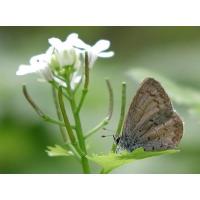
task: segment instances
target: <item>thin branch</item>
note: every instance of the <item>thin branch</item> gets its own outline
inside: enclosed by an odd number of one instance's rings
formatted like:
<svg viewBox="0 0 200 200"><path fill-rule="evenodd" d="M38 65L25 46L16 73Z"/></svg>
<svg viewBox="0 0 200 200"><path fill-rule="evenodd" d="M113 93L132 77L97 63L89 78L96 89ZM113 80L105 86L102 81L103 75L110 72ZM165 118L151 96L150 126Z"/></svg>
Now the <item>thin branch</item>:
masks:
<svg viewBox="0 0 200 200"><path fill-rule="evenodd" d="M117 130L116 131L115 138L119 137L119 136L121 133L124 120L125 114L126 98L126 84L124 81L122 84L122 88L121 103L121 107L120 118L118 124ZM112 147L112 151L115 152L116 148L116 144L113 143Z"/></svg>
<svg viewBox="0 0 200 200"><path fill-rule="evenodd" d="M60 121L64 121L63 120L62 114L60 109L58 100L55 87L52 85L52 90L53 98L56 110L57 116ZM67 134L64 128L65 127L59 126L60 131L62 136L65 143L67 143L68 139Z"/></svg>
<svg viewBox="0 0 200 200"><path fill-rule="evenodd" d="M84 102L86 95L88 91L89 79L89 65L88 54L86 51L85 56L85 76L84 89L83 87L81 98L79 104L77 108L76 113L79 113L82 106Z"/></svg>
<svg viewBox="0 0 200 200"><path fill-rule="evenodd" d="M76 140L73 133L68 117L66 112L62 96L63 95L62 92L62 87L59 87L58 92L58 97L60 108L64 121L66 130L67 130L68 134L72 144L75 145L76 145Z"/></svg>
<svg viewBox="0 0 200 200"><path fill-rule="evenodd" d="M77 149L70 143L66 143L66 146L69 147L67 148L71 150L77 160L77 161L81 162L81 157L77 151Z"/></svg>
<svg viewBox="0 0 200 200"><path fill-rule="evenodd" d="M77 150L81 149L80 150L79 154L80 154L82 158L81 157L82 168L84 173L90 173L90 168L88 160L86 157L87 153L87 150L85 144L83 133L81 122L79 114L79 112L77 112L77 108L76 103L74 96L74 92L71 90L69 82L69 79L66 75L66 81L69 87L67 87L67 91L69 95L71 98L70 103L72 111L74 118L76 129L77 138L80 146L80 149L78 145L77 146Z"/></svg>
<svg viewBox="0 0 200 200"><path fill-rule="evenodd" d="M44 113L36 104L28 93L27 89L25 85L22 86L23 93L26 99L35 111L39 116L40 117L45 121L49 122L50 123L56 124L60 126L65 126L64 123L61 122L51 118L45 114Z"/></svg>
<svg viewBox="0 0 200 200"><path fill-rule="evenodd" d="M94 133L101 129L108 124L109 120L109 119L107 116L105 119L104 118L102 122L101 122L91 130L88 132L84 138L86 139L93 135Z"/></svg>
<svg viewBox="0 0 200 200"><path fill-rule="evenodd" d="M114 102L113 98L114 100L113 96L113 92L109 79L106 79L106 82L109 94L109 103L108 112L107 117L108 115L108 120L110 120L112 116L113 111L113 107L114 103L112 102Z"/></svg>
<svg viewBox="0 0 200 200"><path fill-rule="evenodd" d="M56 81L50 81L50 82L54 88L55 87L57 89L59 89L59 86L54 82ZM67 98L69 101L71 99L67 94L63 92L63 96Z"/></svg>
<svg viewBox="0 0 200 200"><path fill-rule="evenodd" d="M122 84L122 91L121 104L121 108L120 117L117 129L116 134L115 136L119 136L121 132L124 120L125 114L126 98L126 84L124 81Z"/></svg>
<svg viewBox="0 0 200 200"><path fill-rule="evenodd" d="M89 138L92 135L99 130L107 125L112 116L113 110L113 91L109 80L107 79L106 78L106 82L109 94L109 100L108 113L106 117L96 126L86 134L85 139Z"/></svg>

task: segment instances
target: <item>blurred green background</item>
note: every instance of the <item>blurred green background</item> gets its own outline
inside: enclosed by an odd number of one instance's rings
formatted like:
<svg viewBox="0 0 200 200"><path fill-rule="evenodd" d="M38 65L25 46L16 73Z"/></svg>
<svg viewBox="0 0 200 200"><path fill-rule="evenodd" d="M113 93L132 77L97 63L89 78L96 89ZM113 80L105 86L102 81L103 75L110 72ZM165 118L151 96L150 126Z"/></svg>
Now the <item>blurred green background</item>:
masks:
<svg viewBox="0 0 200 200"><path fill-rule="evenodd" d="M58 157L54 158L48 157L45 151L46 146L52 146L63 143L57 126L46 123L39 118L25 100L22 94L21 86L25 83L34 100L39 104L43 111L51 116L55 116L55 111L51 94L51 89L47 83L43 83L37 82L38 75L29 75L21 77L15 75L17 69L20 64L28 64L29 58L34 55L42 53L48 48L48 38L53 37L57 37L64 40L69 33L76 32L79 34L80 38L91 45L100 39L107 39L111 41L111 50L115 50L115 57L107 59L99 59L91 72L91 80L90 89L81 116L84 123L84 130L88 130L97 124L107 114L108 98L104 77L109 77L113 85L115 102L113 118L107 127L115 132L119 116L120 106L120 90L122 81L126 81L128 86L127 91L127 109L138 86L138 81L142 81L143 77L152 75L161 82L172 99L175 108L180 114L184 120L185 127L184 134L180 146L181 152L174 155L162 156L138 161L115 170L111 173L200 173L200 97L200 27L0 27L0 66L1 70L0 81L0 173L81 173L81 169L73 158ZM108 152L112 143L112 138L101 138L101 134L111 134L102 130L88 140L89 153L93 153ZM98 172L99 168L93 164L92 165L94 172Z"/></svg>

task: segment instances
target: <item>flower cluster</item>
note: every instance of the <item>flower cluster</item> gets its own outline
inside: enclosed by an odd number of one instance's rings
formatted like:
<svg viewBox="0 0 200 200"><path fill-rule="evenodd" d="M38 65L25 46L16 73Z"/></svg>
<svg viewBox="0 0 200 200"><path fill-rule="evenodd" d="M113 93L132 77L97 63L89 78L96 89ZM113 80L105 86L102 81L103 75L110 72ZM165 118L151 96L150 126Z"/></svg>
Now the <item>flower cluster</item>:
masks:
<svg viewBox="0 0 200 200"><path fill-rule="evenodd" d="M56 38L50 38L48 41L50 46L45 53L39 55L33 56L30 60L30 65L20 65L18 71L17 69L16 75L24 75L32 73L39 73L43 79L49 82L55 82L61 86L66 87L70 85L71 89L74 89L78 83L80 83L82 79L82 68L85 63L85 51L88 54L89 68L92 68L94 64L98 57L112 57L115 53L112 51L106 51L110 46L110 42L107 40L99 40L95 45L91 46L85 43L80 39L76 33L72 33L67 37L65 41L61 41L60 39Z"/></svg>

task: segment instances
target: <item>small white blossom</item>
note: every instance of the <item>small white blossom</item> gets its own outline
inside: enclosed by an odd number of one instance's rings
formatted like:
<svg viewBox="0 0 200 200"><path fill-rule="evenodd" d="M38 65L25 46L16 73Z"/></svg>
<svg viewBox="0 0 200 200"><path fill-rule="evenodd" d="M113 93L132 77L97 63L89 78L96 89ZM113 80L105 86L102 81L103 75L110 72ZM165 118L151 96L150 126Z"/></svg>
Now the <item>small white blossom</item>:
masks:
<svg viewBox="0 0 200 200"><path fill-rule="evenodd" d="M60 39L56 38L51 38L48 40L51 46L47 49L46 53L35 56L32 57L29 62L29 65L20 65L18 71L17 69L16 75L24 75L32 73L38 73L47 81L54 81L63 87L67 87L67 85L63 78L62 70L58 70L64 67L71 66L73 67L71 74L69 74L70 80L70 87L74 90L76 86L82 79L82 72L80 75L78 72L80 68L84 64L83 60L85 51L88 53L89 67L92 68L94 64L98 57L104 57L102 58L111 57L114 55L114 51L106 51L110 46L110 42L107 40L99 40L95 45L91 46L85 43L80 39L78 38L78 34L72 33L67 37L65 41L61 41Z"/></svg>
<svg viewBox="0 0 200 200"><path fill-rule="evenodd" d="M79 76L77 71L73 73L70 84L71 89L74 90L76 85L80 82L82 78L80 74Z"/></svg>
<svg viewBox="0 0 200 200"><path fill-rule="evenodd" d="M16 73L16 75L24 75L32 73L38 73L47 81L51 81L53 80L53 76L51 71L49 67L49 61L51 57L52 49L53 48L49 48L45 54L40 54L32 57L29 62L31 64L27 65L20 65Z"/></svg>
<svg viewBox="0 0 200 200"><path fill-rule="evenodd" d="M77 69L79 68L81 64L80 59L80 55L81 51L79 49L75 48L74 49L74 44L79 40L78 38L78 34L74 33L73 33L69 35L64 42L57 38L51 38L48 40L50 44L54 49L54 52L55 58L58 62L60 66L61 67L65 67L71 65L72 65Z"/></svg>
<svg viewBox="0 0 200 200"><path fill-rule="evenodd" d="M66 88L67 86L67 85L64 81L60 79L55 76L54 75L53 80L61 86Z"/></svg>
<svg viewBox="0 0 200 200"><path fill-rule="evenodd" d="M109 51L105 52L110 46L110 41L106 40L100 40L97 42L92 46L89 45L80 40L81 39L76 38L76 41L75 39L74 43L77 48L84 49L88 52L89 66L91 68L92 68L94 64L98 57L106 58L111 57L115 54L114 53L113 51Z"/></svg>

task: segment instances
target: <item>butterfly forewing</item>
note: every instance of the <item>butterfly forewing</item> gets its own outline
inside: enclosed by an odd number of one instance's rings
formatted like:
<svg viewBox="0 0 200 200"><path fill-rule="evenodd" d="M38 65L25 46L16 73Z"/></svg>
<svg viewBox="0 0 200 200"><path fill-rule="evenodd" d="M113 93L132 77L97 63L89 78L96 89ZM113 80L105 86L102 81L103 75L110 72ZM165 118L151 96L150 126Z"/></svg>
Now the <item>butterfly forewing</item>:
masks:
<svg viewBox="0 0 200 200"><path fill-rule="evenodd" d="M173 110L171 102L167 94L158 81L151 78L146 78L143 82L137 92L130 106L124 125L121 140L121 145L129 151L137 147L141 146L147 149L155 149L155 150L175 147L179 142L183 132L183 128L182 121L179 117Z"/></svg>

